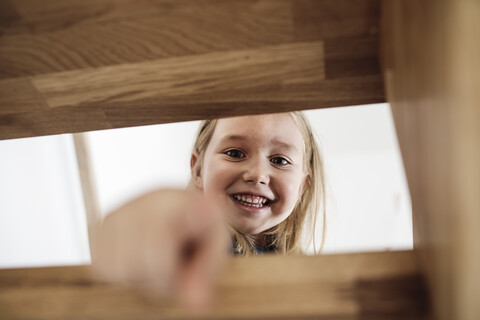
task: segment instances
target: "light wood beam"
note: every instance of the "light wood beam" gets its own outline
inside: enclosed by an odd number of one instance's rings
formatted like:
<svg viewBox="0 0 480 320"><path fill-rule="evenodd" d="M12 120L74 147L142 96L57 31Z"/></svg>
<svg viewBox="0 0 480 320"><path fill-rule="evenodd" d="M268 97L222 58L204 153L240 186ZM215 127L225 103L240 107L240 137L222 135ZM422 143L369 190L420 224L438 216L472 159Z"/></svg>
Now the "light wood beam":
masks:
<svg viewBox="0 0 480 320"><path fill-rule="evenodd" d="M254 0L230 1L219 0L173 1L93 0L45 1L3 0L5 19L0 28L0 139L56 134L240 115L385 102L382 78L378 62L379 0Z"/></svg>
<svg viewBox="0 0 480 320"><path fill-rule="evenodd" d="M478 37L480 30L480 1L438 1L394 0L384 1L382 32L384 69L387 97L391 105L406 171L413 206L414 248L429 283L434 313L437 319L480 319L480 305L477 300L480 295L480 202L480 62L480 42Z"/></svg>
<svg viewBox="0 0 480 320"><path fill-rule="evenodd" d="M77 163L82 191L84 205L85 209L88 231L90 249L90 253L92 250L93 236L100 225L102 220L98 199L97 187L90 154L90 150L87 137L85 133L73 134L73 140L75 148Z"/></svg>
<svg viewBox="0 0 480 320"><path fill-rule="evenodd" d="M163 299L151 299L137 291L93 281L86 266L28 269L0 270L0 318L17 319L156 319L160 318L175 319L374 319L426 319L428 312L427 296L413 252L409 251L296 257L266 256L251 258L231 258L217 283L215 298L210 307L201 313L192 312L171 301Z"/></svg>

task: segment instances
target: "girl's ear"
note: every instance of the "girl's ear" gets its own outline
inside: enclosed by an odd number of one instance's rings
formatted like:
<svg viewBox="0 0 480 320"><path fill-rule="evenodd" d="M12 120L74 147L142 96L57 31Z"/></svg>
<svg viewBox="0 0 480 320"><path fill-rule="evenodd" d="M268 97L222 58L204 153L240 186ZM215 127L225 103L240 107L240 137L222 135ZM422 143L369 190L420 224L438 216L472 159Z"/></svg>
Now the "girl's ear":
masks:
<svg viewBox="0 0 480 320"><path fill-rule="evenodd" d="M203 182L201 174L201 168L199 158L199 154L196 150L192 153L190 162L191 172L191 182L195 188L202 189L203 189Z"/></svg>

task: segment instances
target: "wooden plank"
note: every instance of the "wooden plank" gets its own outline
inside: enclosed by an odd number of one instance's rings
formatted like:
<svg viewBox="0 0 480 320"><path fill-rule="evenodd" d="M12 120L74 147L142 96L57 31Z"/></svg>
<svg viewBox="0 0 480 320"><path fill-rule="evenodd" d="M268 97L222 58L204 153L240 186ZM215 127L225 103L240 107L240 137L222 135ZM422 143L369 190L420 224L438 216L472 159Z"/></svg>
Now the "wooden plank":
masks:
<svg viewBox="0 0 480 320"><path fill-rule="evenodd" d="M180 5L176 0L69 0L54 2L47 0L38 0L34 2L27 0L9 0L14 4L16 12L20 13L24 24L37 33L43 33L98 24L104 25L125 20L137 21L153 17L170 19L176 17L176 25L170 26L170 30L176 30L187 25L195 25L201 29L190 28L189 31L198 36L201 31L205 31L203 23L217 24L228 22L221 27L234 28L239 31L251 24L260 27L260 32L267 30L274 26L266 27L272 23L279 27L287 22L290 16L290 8L291 0L264 0L260 1L248 0L241 1L201 0L182 0ZM213 32L225 33L225 30L207 30ZM240 21L246 24L242 28ZM179 32L178 36L185 36Z"/></svg>
<svg viewBox="0 0 480 320"><path fill-rule="evenodd" d="M480 74L478 30L480 30L480 6L478 1L432 1L397 0L384 2L383 30L384 68L388 100L391 104L411 194L413 210L414 246L428 280L435 316L439 319L480 319L480 306L477 301L480 294L480 237L478 231L480 227L480 200L478 196L480 189L480 118Z"/></svg>
<svg viewBox="0 0 480 320"><path fill-rule="evenodd" d="M325 75L326 79L330 79L349 78L370 75L374 75L380 73L380 68L378 56L379 43L377 36L369 37L348 39L348 42L344 39L338 39L326 40L324 44L325 58Z"/></svg>
<svg viewBox="0 0 480 320"><path fill-rule="evenodd" d="M39 136L53 134L68 133L111 128L109 121L107 121L104 111L94 107L85 107L83 108L74 108L67 110L59 110L35 111L20 113L0 115L0 135L1 139L10 139L24 137Z"/></svg>
<svg viewBox="0 0 480 320"><path fill-rule="evenodd" d="M98 1L98 5L90 1L91 7L79 1L47 2L42 6L22 3L22 8L33 7L37 10L29 10L28 17L36 16L34 12L40 12L40 17L51 17L51 19L35 18L30 26L35 32L3 36L0 48L0 77L16 77L103 66L138 62L177 56L184 56L215 51L234 50L281 43L291 42L295 39L289 1L263 0L259 2L250 0L244 1L202 0L176 2L168 1L143 1L143 5L138 6L134 0L115 4L110 1ZM36 33L36 28L49 30Z"/></svg>
<svg viewBox="0 0 480 320"><path fill-rule="evenodd" d="M22 23L22 19L17 9L10 0L0 0L0 35L2 35L8 30L12 30L16 28L16 27Z"/></svg>
<svg viewBox="0 0 480 320"><path fill-rule="evenodd" d="M0 39L0 92L5 93L0 99L0 139L75 132L216 117L384 102L383 81L379 71L377 53L379 0L300 0L225 1L221 0L177 1L90 0L46 1L4 0L8 22L1 27Z"/></svg>
<svg viewBox="0 0 480 320"><path fill-rule="evenodd" d="M379 32L379 1L373 0L343 0L329 1L307 0L292 0L292 11L295 27L295 38L304 41L308 41L322 39L345 39L346 42L350 38L360 37L377 36Z"/></svg>
<svg viewBox="0 0 480 320"><path fill-rule="evenodd" d="M132 126L249 114L383 102L384 96L381 76L373 72L355 71L347 77L343 77L337 72L338 79L325 80L323 42L305 42L262 47L255 49L211 53L186 57L178 57L131 64L42 75L30 78L36 89L50 107L43 112L25 112L0 116L0 138L4 139L34 135L50 134ZM0 100L0 109L12 110L10 105L3 106ZM352 58L348 55L340 64Z"/></svg>
<svg viewBox="0 0 480 320"><path fill-rule="evenodd" d="M14 114L17 113L37 111L48 110L47 104L33 85L30 79L26 78L15 78L17 79L0 80L0 115Z"/></svg>
<svg viewBox="0 0 480 320"><path fill-rule="evenodd" d="M67 318L86 319L98 318L107 319L155 319L159 318L180 319L188 318L219 319L289 319L426 319L428 315L426 296L422 280L419 275L414 254L410 251L301 257L265 256L254 258L232 258L217 283L216 295L209 308L200 313L192 312L170 300L149 298L142 292L93 281L89 275L89 267L70 267L0 270L0 317L12 319L63 319Z"/></svg>
<svg viewBox="0 0 480 320"><path fill-rule="evenodd" d="M454 212L456 217L458 241L455 250L459 251L459 258L454 273L458 295L454 297L456 305L456 311L459 319L471 319L480 318L480 305L477 298L480 294L480 276L478 272L480 268L480 236L478 231L480 227L480 170L479 165L480 159L480 62L478 58L480 54L480 41L478 41L478 35L480 31L480 1L464 1L452 4L453 23L457 26L453 38L452 53L454 57L452 77L457 103L462 106L454 115L452 121L456 124L455 129L456 143L453 147L454 161L458 176L455 180L453 187L455 198L454 202L457 206ZM461 215L455 214L458 209Z"/></svg>
<svg viewBox="0 0 480 320"><path fill-rule="evenodd" d="M283 85L277 84L261 87L252 87L239 90L208 92L186 96L151 99L145 99L128 102L113 102L96 105L81 105L65 108L57 108L39 111L0 115L0 139L6 139L53 134L82 132L84 131L135 126L233 116L248 114L256 114L341 106L384 102L384 94L382 86L382 80L378 75L351 78L328 80L317 83Z"/></svg>
<svg viewBox="0 0 480 320"><path fill-rule="evenodd" d="M190 55L216 51L241 49L264 45L293 41L293 27L289 12L289 3L284 1L262 1L260 6L249 0L245 2L202 0L173 5L170 0L169 9L155 8L145 16L144 12L149 7L136 7L136 3L130 2L130 9L138 15L131 14L111 19L89 22L78 22L74 18L83 19L72 14L77 7L78 1L69 2L72 6L61 5L68 10L57 12L54 16L60 25L71 24L71 27L56 29L52 31L16 34L3 36L0 51L0 77L16 77L79 69L137 62L169 57Z"/></svg>
<svg viewBox="0 0 480 320"><path fill-rule="evenodd" d="M2 0L5 4L5 17L13 16L21 19L26 28L9 34L25 33L32 29L36 33L50 32L75 27L81 25L119 21L127 19L147 18L153 16L174 16L188 20L201 21L216 24L226 22L221 28L234 28L241 33L252 25L260 27L258 31L263 32L267 31L271 35L279 34L272 27L289 26L290 22L284 23L293 18L295 28L295 37L302 41L332 38L361 36L378 34L379 1L375 0L266 0L259 1L249 0L238 1L204 0L182 0L181 6L174 0L69 0L58 2L53 2L49 0L38 0L34 2L27 0ZM191 32L196 33L202 30L192 28ZM280 31L289 33L292 29L288 28ZM208 30L215 32L225 32L221 30ZM190 23L193 21L181 21L181 23ZM204 27L200 23L196 26Z"/></svg>
<svg viewBox="0 0 480 320"><path fill-rule="evenodd" d="M231 92L238 90L280 84L320 83L324 78L323 44L319 42L311 42L262 47L256 49L211 53L189 57L179 57L138 63L37 76L32 79L33 84L45 99L51 108L85 105L101 105L105 103L117 103L138 101L150 99L180 98L207 93L211 95L217 92Z"/></svg>

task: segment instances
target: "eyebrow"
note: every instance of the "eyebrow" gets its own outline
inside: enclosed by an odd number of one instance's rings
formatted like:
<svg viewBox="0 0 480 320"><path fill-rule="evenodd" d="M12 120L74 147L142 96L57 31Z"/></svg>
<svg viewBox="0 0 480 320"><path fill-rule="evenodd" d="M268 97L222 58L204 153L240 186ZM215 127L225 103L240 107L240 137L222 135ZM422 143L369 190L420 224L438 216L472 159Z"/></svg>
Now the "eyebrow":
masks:
<svg viewBox="0 0 480 320"><path fill-rule="evenodd" d="M274 138L275 139L270 140L270 143L280 147L289 151L299 151L296 146L290 144ZM249 139L244 136L240 135L230 135L222 138L220 142L222 143L230 141L246 141Z"/></svg>

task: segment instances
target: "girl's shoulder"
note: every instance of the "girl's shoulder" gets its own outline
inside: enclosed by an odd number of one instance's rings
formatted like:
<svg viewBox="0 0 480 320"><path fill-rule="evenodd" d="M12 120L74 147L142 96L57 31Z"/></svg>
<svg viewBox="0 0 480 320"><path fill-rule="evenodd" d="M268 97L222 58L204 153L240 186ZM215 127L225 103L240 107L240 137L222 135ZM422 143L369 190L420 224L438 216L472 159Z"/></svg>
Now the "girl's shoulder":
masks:
<svg viewBox="0 0 480 320"><path fill-rule="evenodd" d="M269 246L263 247L255 245L255 247L257 254L275 253L276 251L276 250L275 246Z"/></svg>

